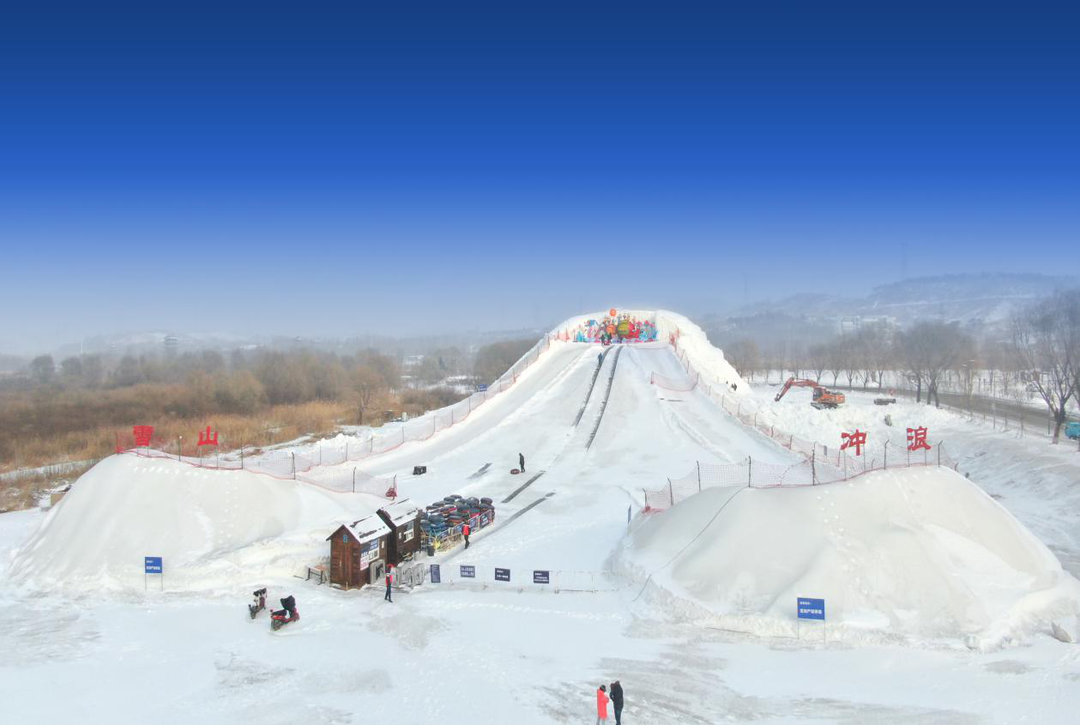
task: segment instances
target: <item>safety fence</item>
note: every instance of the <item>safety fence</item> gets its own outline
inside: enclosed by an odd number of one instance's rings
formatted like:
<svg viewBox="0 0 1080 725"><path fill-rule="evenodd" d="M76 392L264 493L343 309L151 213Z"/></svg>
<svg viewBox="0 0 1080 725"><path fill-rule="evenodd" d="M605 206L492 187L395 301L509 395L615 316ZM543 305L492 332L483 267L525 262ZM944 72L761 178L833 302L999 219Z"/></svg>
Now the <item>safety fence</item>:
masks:
<svg viewBox="0 0 1080 725"><path fill-rule="evenodd" d="M135 454L142 457L172 459L197 467L214 470L247 470L281 479L293 479L338 492L370 493L388 498L397 497L396 477L373 477L356 468L340 468L346 463L359 461L394 450L408 442L426 441L438 433L462 422L485 403L514 385L522 373L539 360L541 355L550 348L552 335L545 335L508 370L484 390L476 392L454 404L428 413L387 432L372 432L367 438L357 441L348 440L336 445L318 444L311 453L298 454L293 451L273 451L245 457L242 445L238 455L184 456L178 440L176 454L135 444L133 438L125 434L125 445L117 437L117 453Z"/></svg>
<svg viewBox="0 0 1080 725"><path fill-rule="evenodd" d="M378 477L367 474L354 467L350 469L320 469L304 456L289 455L285 458L228 460L219 458L182 456L147 447L126 449L122 454L148 458L178 461L187 465L208 470L241 470L282 480L295 480L339 493L367 493L389 499L397 498L397 477Z"/></svg>
<svg viewBox="0 0 1080 725"><path fill-rule="evenodd" d="M727 413L788 449L801 455L805 459L795 464L756 463L749 457L745 462L729 464L696 463L694 470L681 477L668 479L666 485L652 491L643 489L646 512L664 510L679 501L710 487L727 486L744 486L756 488L821 485L846 481L876 470L914 466L944 466L956 470L957 464L947 453L942 442L915 451L890 449L890 441L872 446L850 444L845 448L830 446L802 439L759 420L758 413L744 406L742 401L727 394L731 389L724 383L710 384L694 367L685 351L678 348L678 332L669 338L688 376L684 381L652 374L651 383L669 390L687 392L696 388L708 396Z"/></svg>

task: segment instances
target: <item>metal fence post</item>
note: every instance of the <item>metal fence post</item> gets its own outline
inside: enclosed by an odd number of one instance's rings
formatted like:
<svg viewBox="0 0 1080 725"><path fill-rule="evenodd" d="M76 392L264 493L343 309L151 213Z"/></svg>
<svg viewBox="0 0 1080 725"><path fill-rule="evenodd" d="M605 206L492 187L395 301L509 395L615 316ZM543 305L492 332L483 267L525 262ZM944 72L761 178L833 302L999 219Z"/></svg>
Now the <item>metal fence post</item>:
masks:
<svg viewBox="0 0 1080 725"><path fill-rule="evenodd" d="M356 491L356 469L355 466L352 472L352 492L355 493Z"/></svg>
<svg viewBox="0 0 1080 725"><path fill-rule="evenodd" d="M889 442L886 438L884 447L883 464L883 469L887 470L887 454Z"/></svg>
<svg viewBox="0 0 1080 725"><path fill-rule="evenodd" d="M295 454L294 452L290 453L291 457L292 476L295 481L296 477Z"/></svg>
<svg viewBox="0 0 1080 725"><path fill-rule="evenodd" d="M748 456L748 488L752 486L752 457Z"/></svg>
<svg viewBox="0 0 1080 725"><path fill-rule="evenodd" d="M697 476L699 488L699 492L702 490L701 475L700 461L697 461Z"/></svg>
<svg viewBox="0 0 1080 725"><path fill-rule="evenodd" d="M671 506L674 507L675 503L673 491L673 488L670 477L669 480L669 493L671 502Z"/></svg>

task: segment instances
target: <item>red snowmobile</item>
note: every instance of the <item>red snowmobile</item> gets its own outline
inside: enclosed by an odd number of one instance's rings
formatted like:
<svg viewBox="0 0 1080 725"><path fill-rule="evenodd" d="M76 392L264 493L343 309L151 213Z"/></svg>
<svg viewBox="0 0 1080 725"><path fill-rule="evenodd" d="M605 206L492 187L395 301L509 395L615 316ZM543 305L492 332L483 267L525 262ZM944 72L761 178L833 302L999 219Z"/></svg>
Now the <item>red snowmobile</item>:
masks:
<svg viewBox="0 0 1080 725"><path fill-rule="evenodd" d="M259 612L265 609L266 603L266 587L253 592L254 602L248 605L251 619L255 619Z"/></svg>
<svg viewBox="0 0 1080 725"><path fill-rule="evenodd" d="M271 626L273 631L276 631L285 625L300 619L299 613L296 607L295 598L291 595L280 600L283 609L271 612Z"/></svg>

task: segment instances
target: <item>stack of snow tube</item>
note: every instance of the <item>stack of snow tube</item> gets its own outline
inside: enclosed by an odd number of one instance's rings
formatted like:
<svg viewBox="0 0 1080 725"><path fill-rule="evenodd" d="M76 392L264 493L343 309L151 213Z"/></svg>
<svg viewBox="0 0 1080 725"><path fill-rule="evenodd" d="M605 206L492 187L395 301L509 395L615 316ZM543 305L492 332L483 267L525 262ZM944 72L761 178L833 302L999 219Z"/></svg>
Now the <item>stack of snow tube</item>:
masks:
<svg viewBox="0 0 1080 725"><path fill-rule="evenodd" d="M430 537L439 537L486 513L490 514L487 518L489 523L494 520L494 510L492 499L486 497L482 498L473 497L467 498L455 494L428 505L420 515L420 523L423 533ZM475 523L473 528L480 528Z"/></svg>

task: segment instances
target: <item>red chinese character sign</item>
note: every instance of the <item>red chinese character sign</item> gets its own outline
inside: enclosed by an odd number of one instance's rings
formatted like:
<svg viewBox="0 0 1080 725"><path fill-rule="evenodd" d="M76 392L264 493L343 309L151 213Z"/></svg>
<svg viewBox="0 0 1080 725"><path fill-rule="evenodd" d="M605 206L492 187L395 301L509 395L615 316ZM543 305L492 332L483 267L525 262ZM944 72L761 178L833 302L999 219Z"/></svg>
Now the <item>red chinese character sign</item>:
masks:
<svg viewBox="0 0 1080 725"><path fill-rule="evenodd" d="M153 426L143 425L137 425L132 428L136 447L147 447L150 445L154 429Z"/></svg>
<svg viewBox="0 0 1080 725"><path fill-rule="evenodd" d="M854 446L856 456L860 456L862 447L866 444L866 433L856 429L853 433L841 432L842 443L839 449L844 450Z"/></svg>
<svg viewBox="0 0 1080 725"><path fill-rule="evenodd" d="M212 431L209 425L208 425L205 432L199 432L198 447L207 446L218 446L218 431Z"/></svg>
<svg viewBox="0 0 1080 725"><path fill-rule="evenodd" d="M908 444L907 451L916 451L920 449L931 450L931 447L927 441L928 428L923 427L907 428L907 440Z"/></svg>

